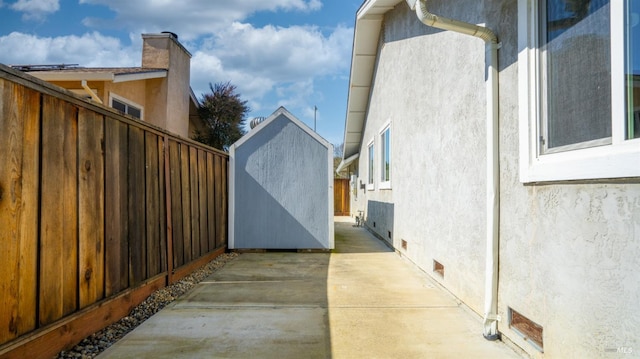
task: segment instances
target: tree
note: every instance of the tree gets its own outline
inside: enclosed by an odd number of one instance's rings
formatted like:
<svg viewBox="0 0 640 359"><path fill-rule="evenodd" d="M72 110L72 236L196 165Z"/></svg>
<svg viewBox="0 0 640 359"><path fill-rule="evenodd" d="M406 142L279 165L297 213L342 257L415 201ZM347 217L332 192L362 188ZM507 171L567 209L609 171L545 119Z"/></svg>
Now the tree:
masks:
<svg viewBox="0 0 640 359"><path fill-rule="evenodd" d="M209 83L210 93L203 94L198 114L205 124L205 131L196 131L194 140L201 142L224 151L228 151L229 146L235 142L243 136L245 132L244 127L246 116L250 110L246 101L242 100L236 91L236 87L229 82L213 84Z"/></svg>

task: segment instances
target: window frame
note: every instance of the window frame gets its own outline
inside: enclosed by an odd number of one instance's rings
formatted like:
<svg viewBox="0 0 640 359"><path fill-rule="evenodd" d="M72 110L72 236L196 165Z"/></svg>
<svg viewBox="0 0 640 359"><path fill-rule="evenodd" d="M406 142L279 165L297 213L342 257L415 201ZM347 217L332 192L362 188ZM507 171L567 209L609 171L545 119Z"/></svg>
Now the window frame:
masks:
<svg viewBox="0 0 640 359"><path fill-rule="evenodd" d="M620 0L610 0L611 26L611 62L612 134L610 144L543 154L539 140L541 128L541 98L539 33L540 19L537 0L518 0L518 31L519 105L520 181L524 183L577 180L640 177L640 139L626 139L626 111L624 37L624 2Z"/></svg>
<svg viewBox="0 0 640 359"><path fill-rule="evenodd" d="M143 120L144 118L144 107L128 99L118 95L112 92L110 92L109 97L109 105L110 107L115 109L113 106L113 101L115 100L126 105L128 107L126 108L132 107L140 110L140 116L139 118L132 115L125 111L125 115L126 114L134 118L138 118L139 120Z"/></svg>
<svg viewBox="0 0 640 359"><path fill-rule="evenodd" d="M380 162L379 181L380 181L379 186L380 189L391 189L392 173L392 155L391 151L392 145L391 132L391 121L387 120L379 132L380 144L380 155L379 164ZM382 177L385 175L385 150L389 152L389 178L385 180L386 179ZM384 134L388 131L388 149L385 145L383 138Z"/></svg>
<svg viewBox="0 0 640 359"><path fill-rule="evenodd" d="M371 139L367 146L367 182L366 186L367 190L371 191L375 189L375 182L376 184L375 175L375 143L374 139Z"/></svg>

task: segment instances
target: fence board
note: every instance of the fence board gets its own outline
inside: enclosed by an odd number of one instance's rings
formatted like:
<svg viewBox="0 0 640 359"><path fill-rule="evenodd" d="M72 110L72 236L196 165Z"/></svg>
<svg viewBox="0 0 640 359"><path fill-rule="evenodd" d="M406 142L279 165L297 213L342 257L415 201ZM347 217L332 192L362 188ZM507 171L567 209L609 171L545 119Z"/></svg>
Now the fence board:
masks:
<svg viewBox="0 0 640 359"><path fill-rule="evenodd" d="M40 288L39 323L43 325L51 323L77 309L77 279L78 275L77 258L77 224L78 220L77 207L77 109L68 103L47 95L43 95L42 126L42 173L47 174L41 177L42 195L41 204L40 277L39 284Z"/></svg>
<svg viewBox="0 0 640 359"><path fill-rule="evenodd" d="M128 156L128 195L129 201L128 205L129 211L128 225L129 231L128 237L129 243L129 253L130 285L134 285L141 282L147 277L146 268L146 240L145 189L144 130L129 125L128 144L129 153Z"/></svg>
<svg viewBox="0 0 640 359"><path fill-rule="evenodd" d="M221 179L222 175L222 160L221 156L215 155L214 162L214 172L215 180L214 184L215 192L215 206L216 230L215 228L216 236L216 248L219 248L224 243L223 237L222 224L223 220L222 205L223 201L222 190L222 183Z"/></svg>
<svg viewBox="0 0 640 359"><path fill-rule="evenodd" d="M221 234L222 241L221 245L227 246L227 238L228 208L227 204L228 202L227 195L228 197L228 175L228 158L221 158L222 166L222 174L223 174L220 178L222 190L222 200L220 208L222 208L222 216L220 224L222 235Z"/></svg>
<svg viewBox="0 0 640 359"><path fill-rule="evenodd" d="M184 265L184 240L183 225L182 196L181 171L180 145L174 141L169 141L170 178L171 194L171 208L172 232L173 254L173 267L176 268Z"/></svg>
<svg viewBox="0 0 640 359"><path fill-rule="evenodd" d="M79 206L79 307L83 308L98 301L104 297L104 181L103 144L103 116L91 111L80 108L78 119L78 140Z"/></svg>
<svg viewBox="0 0 640 359"><path fill-rule="evenodd" d="M191 199L190 188L191 184L189 166L189 147L184 144L180 144L180 151L181 187L183 222L183 237L184 263L190 262L192 258L192 253L191 242L192 238L191 223Z"/></svg>
<svg viewBox="0 0 640 359"><path fill-rule="evenodd" d="M200 226L200 255L206 254L209 250L208 243L208 231L207 198L208 200L207 189L206 154L203 149L198 149L198 181L199 189L198 194Z"/></svg>
<svg viewBox="0 0 640 359"><path fill-rule="evenodd" d="M105 277L105 295L110 296L120 292L128 287L129 273L128 269L129 265L128 232L128 209L127 192L128 165L127 161L128 155L127 125L108 117L105 122L105 209L107 216L105 220L105 256L106 260Z"/></svg>
<svg viewBox="0 0 640 359"><path fill-rule="evenodd" d="M38 177L39 157L39 129L40 95L36 92L4 80L0 80L0 134L0 164L0 235L0 280L0 318L5 318L0 326L0 344L34 329L36 325L37 261L37 230L38 226L37 209L37 200L39 185Z"/></svg>
<svg viewBox="0 0 640 359"><path fill-rule="evenodd" d="M206 156L207 194L207 215L208 230L209 228L207 242L209 250L217 249L215 242L216 234L215 228L217 223L215 219L215 209L216 205L215 200L215 188L214 184L216 180L214 176L214 154L208 152Z"/></svg>
<svg viewBox="0 0 640 359"><path fill-rule="evenodd" d="M167 259L168 255L167 250L167 213L166 192L167 188L165 184L166 177L165 170L165 137L158 136L158 145L157 149L158 153L158 171L159 193L159 222L160 236L159 240L160 260L160 272L165 272L168 268L168 264Z"/></svg>
<svg viewBox="0 0 640 359"><path fill-rule="evenodd" d="M160 273L160 247L159 243L160 237L160 198L159 193L160 189L159 182L159 169L158 136L147 132L145 135L145 158L146 206L146 246L147 268L147 275L150 277Z"/></svg>
<svg viewBox="0 0 640 359"><path fill-rule="evenodd" d="M192 259L196 259L200 257L200 219L198 187L198 176L197 153L197 148L190 146L189 151L189 166L191 206L191 224L192 234L191 241Z"/></svg>

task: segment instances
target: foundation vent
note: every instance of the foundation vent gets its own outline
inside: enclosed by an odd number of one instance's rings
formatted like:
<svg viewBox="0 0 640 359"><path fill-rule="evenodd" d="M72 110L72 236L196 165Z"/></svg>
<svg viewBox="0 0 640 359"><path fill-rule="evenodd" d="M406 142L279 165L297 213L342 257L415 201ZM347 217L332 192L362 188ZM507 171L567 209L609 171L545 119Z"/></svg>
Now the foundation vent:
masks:
<svg viewBox="0 0 640 359"><path fill-rule="evenodd" d="M391 231L388 231L388 238L391 239L392 237Z"/></svg>
<svg viewBox="0 0 640 359"><path fill-rule="evenodd" d="M443 278L444 278L444 265L439 262L435 260L433 260L433 271L438 274Z"/></svg>
<svg viewBox="0 0 640 359"><path fill-rule="evenodd" d="M527 318L511 308L509 308L509 327L519 334L536 349L543 352L543 327Z"/></svg>

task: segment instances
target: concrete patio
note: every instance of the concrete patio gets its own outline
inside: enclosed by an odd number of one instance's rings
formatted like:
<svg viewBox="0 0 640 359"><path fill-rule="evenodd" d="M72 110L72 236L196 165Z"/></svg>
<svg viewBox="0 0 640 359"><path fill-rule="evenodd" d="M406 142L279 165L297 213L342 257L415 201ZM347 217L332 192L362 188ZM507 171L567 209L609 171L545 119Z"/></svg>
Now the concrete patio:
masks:
<svg viewBox="0 0 640 359"><path fill-rule="evenodd" d="M401 358L522 358L502 342L489 342L483 338L480 317L459 306L453 297L412 264L403 259L363 228L354 227L352 219L338 216L335 225L336 249L331 253L297 253L285 252L245 253L199 284L190 292L155 315L99 356L99 358Z"/></svg>

